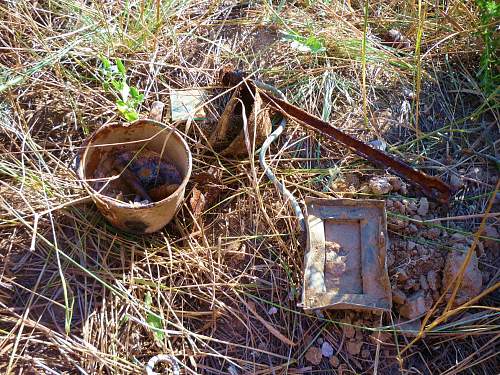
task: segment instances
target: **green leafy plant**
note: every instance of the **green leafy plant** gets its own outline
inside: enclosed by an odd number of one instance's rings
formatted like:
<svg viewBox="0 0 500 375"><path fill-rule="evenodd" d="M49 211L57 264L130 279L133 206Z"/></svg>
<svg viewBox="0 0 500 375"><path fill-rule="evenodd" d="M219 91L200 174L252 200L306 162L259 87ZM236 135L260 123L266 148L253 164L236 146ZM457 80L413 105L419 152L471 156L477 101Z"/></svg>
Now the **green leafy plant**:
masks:
<svg viewBox="0 0 500 375"><path fill-rule="evenodd" d="M483 37L484 45L484 49L480 59L480 65L478 73L480 84L486 94L491 94L497 89L500 82L500 74L498 74L498 55L499 39L495 34L496 22L500 16L500 4L493 0L475 0L480 10L481 33Z"/></svg>
<svg viewBox="0 0 500 375"><path fill-rule="evenodd" d="M106 57L101 57L102 64L101 75L103 86L107 91L112 91L116 98L115 104L117 109L123 118L129 122L137 120L139 116L137 109L144 99L144 94L140 94L137 88L128 84L127 81L127 74L126 69L121 59L116 59L114 65Z"/></svg>
<svg viewBox="0 0 500 375"><path fill-rule="evenodd" d="M164 339L165 335L163 331L163 319L156 314L148 313L146 316L146 321L151 328L152 328L155 339L160 342ZM152 302L152 298L151 294L148 290L145 295L145 304L148 311L151 307Z"/></svg>
<svg viewBox="0 0 500 375"><path fill-rule="evenodd" d="M315 54L320 53L326 51L326 49L323 40L322 40L314 35L311 35L307 37L301 35L296 32L292 31L293 32L284 32L284 39L290 41L291 41L291 47L298 50L302 52L307 52Z"/></svg>

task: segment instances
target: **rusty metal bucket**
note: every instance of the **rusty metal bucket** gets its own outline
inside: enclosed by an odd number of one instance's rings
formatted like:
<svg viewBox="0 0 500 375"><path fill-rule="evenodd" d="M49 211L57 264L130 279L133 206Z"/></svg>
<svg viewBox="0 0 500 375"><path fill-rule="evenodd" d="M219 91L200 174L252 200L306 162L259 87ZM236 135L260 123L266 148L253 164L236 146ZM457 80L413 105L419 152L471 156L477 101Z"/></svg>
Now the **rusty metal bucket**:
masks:
<svg viewBox="0 0 500 375"><path fill-rule="evenodd" d="M78 175L99 210L112 225L123 230L136 233L151 233L159 230L171 221L184 199L185 188L191 174L192 166L192 157L188 145L179 132L169 125L161 123L161 117L162 107L159 111L160 103L156 102L153 107L151 116L155 119L141 119L129 124L112 124L101 127L86 140L86 146L80 156L80 164L78 170ZM104 194L103 190L95 188L96 174L108 159L113 156L117 149L131 153L153 153L162 159L157 162L168 163L177 169L179 178L177 186L172 185L175 189L162 199L146 203L136 202L126 202Z"/></svg>

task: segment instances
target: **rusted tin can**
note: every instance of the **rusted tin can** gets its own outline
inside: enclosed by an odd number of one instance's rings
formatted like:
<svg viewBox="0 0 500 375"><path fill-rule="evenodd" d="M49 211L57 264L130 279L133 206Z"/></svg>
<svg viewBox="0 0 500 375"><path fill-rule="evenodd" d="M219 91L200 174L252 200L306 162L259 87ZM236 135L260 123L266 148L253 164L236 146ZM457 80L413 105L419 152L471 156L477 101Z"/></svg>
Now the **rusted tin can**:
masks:
<svg viewBox="0 0 500 375"><path fill-rule="evenodd" d="M86 146L80 156L78 175L96 205L105 218L114 226L123 230L136 233L151 233L159 230L171 221L184 200L185 189L191 174L192 166L192 157L188 145L179 132L175 128L161 122L161 103L155 102L151 114L152 119L141 119L129 124L112 124L101 127L86 140ZM177 188L163 199L146 203L140 203L126 202L104 194L97 190L94 183L96 172L117 149L126 152L150 152L158 154L160 158L176 168L180 176L180 180Z"/></svg>

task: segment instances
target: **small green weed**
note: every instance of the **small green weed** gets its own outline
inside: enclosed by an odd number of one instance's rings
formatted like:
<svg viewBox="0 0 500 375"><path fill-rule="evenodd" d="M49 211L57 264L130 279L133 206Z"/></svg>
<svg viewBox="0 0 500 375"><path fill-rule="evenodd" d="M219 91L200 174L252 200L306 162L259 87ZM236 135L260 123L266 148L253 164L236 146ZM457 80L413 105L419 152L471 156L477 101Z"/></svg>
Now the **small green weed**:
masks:
<svg viewBox="0 0 500 375"><path fill-rule="evenodd" d="M156 314L148 313L146 317L146 321L153 331L154 336L157 341L162 342L165 336L163 329L163 319ZM152 302L152 298L151 294L148 290L145 295L145 305L148 310L151 308Z"/></svg>
<svg viewBox="0 0 500 375"><path fill-rule="evenodd" d="M130 122L137 120L139 116L137 110L138 107L144 99L144 94L140 94L137 88L133 86L128 86L127 79L126 69L121 59L116 59L114 65L106 57L101 57L102 65L101 74L100 76L105 90L110 91L115 95L116 99L115 103L117 109L122 117L126 120Z"/></svg>
<svg viewBox="0 0 500 375"><path fill-rule="evenodd" d="M314 35L311 35L307 37L301 35L296 32L292 31L293 32L283 32L284 36L284 40L291 41L291 47L298 50L302 52L306 52L315 54L327 51L326 50L325 46L323 41Z"/></svg>

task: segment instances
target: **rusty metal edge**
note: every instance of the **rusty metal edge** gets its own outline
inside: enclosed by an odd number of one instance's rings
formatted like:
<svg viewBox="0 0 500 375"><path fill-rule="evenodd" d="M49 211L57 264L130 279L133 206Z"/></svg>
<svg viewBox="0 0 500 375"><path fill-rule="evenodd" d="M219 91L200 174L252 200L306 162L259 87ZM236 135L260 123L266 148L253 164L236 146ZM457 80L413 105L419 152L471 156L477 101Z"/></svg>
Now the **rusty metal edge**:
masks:
<svg viewBox="0 0 500 375"><path fill-rule="evenodd" d="M417 186L430 198L445 204L449 202L451 191L450 186L437 177L428 175L418 170L380 150L374 148L334 127L330 124L287 102L272 95L265 91L260 90L262 100L284 115L292 118L303 125L319 132L327 137L344 145L362 157L374 163L390 169L395 173ZM244 81L248 84L258 88L251 79L246 79L244 73L225 67L221 72L221 80L224 85L229 86L239 84Z"/></svg>

